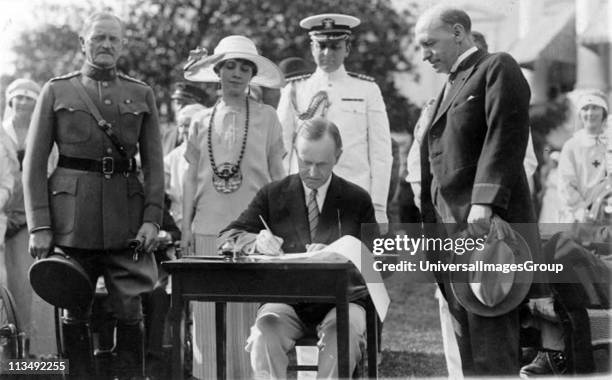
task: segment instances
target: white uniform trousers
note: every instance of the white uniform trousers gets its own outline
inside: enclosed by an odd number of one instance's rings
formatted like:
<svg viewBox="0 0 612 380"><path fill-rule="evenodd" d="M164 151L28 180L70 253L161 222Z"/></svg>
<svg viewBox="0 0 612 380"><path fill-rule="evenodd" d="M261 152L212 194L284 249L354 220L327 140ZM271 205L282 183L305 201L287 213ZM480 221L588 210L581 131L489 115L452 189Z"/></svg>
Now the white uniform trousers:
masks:
<svg viewBox="0 0 612 380"><path fill-rule="evenodd" d="M443 345L449 379L462 380L463 378L463 373L460 354L453 324L453 320L454 318L450 312L447 301L442 294L438 286L436 289L435 296L439 302L439 310L441 329L441 333L443 340Z"/></svg>

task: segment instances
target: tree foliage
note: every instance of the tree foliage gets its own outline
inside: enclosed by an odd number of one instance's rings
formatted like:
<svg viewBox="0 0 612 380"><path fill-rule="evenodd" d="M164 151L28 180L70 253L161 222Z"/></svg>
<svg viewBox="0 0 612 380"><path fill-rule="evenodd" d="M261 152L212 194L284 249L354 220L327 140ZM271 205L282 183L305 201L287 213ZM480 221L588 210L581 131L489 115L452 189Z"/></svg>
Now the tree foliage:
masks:
<svg viewBox="0 0 612 380"><path fill-rule="evenodd" d="M122 6L126 14L117 13L126 21L127 48L118 65L121 70L148 83L153 87L162 110L169 110L170 97L173 83L182 79L182 67L189 51L199 46L207 48L211 53L219 39L232 34L243 34L253 39L263 55L277 62L287 57L296 56L311 60L308 35L299 25L299 20L308 15L327 12L346 13L359 17L363 23L356 29L351 53L346 63L347 70L363 73L374 77L382 90L387 106L392 129L400 131L412 128L418 109L399 94L393 82L393 73L413 69L403 53L410 42L412 16L408 12L399 15L391 6L389 0L313 0L302 2L291 0L126 0ZM18 75L25 74L41 82L77 68L82 60L76 32L80 26L75 20L83 20L93 8L89 2L83 5L73 6L68 13L65 8L45 10L49 22L22 34L15 45ZM63 23L48 15L55 13L63 14Z"/></svg>

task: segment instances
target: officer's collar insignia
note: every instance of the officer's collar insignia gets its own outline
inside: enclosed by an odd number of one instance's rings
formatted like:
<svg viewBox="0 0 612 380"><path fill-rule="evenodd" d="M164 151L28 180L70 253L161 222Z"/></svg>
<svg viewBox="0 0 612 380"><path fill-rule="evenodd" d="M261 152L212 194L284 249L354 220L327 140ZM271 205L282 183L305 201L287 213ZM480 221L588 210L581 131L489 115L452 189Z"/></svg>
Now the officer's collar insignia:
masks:
<svg viewBox="0 0 612 380"><path fill-rule="evenodd" d="M114 80L117 76L117 71L115 67L109 68L103 68L86 61L83 65L81 72L86 76L97 81L110 81Z"/></svg>

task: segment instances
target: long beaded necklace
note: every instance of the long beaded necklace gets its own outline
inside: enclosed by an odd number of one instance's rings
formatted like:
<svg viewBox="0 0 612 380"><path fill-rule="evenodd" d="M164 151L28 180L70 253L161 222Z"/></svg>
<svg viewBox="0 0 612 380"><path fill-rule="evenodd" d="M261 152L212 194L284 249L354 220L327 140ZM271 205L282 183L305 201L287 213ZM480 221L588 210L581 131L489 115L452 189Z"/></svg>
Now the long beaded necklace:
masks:
<svg viewBox="0 0 612 380"><path fill-rule="evenodd" d="M229 162L224 162L218 167L214 158L212 143L212 132L214 125L214 119L219 101L215 105L213 108L209 123L207 143L210 163L213 171L213 185L216 190L221 193L231 193L239 189L242 183L242 174L240 170L240 166L245 153L249 124L249 104L248 97L245 97L246 111L244 136L239 156L237 162L233 164Z"/></svg>

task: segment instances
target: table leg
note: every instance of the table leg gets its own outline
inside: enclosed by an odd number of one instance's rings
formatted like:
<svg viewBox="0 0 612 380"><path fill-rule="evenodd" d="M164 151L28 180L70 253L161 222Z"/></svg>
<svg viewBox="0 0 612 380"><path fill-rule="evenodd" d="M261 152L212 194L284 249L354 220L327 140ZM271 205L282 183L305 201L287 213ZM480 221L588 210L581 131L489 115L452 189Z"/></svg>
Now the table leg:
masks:
<svg viewBox="0 0 612 380"><path fill-rule="evenodd" d="M217 367L217 378L221 380L226 379L226 331L226 302L215 302L215 314L216 336L216 345Z"/></svg>
<svg viewBox="0 0 612 380"><path fill-rule="evenodd" d="M348 303L348 297L346 293L348 279L346 275L338 280L336 311L337 338L338 360L338 374L339 378L350 378L349 369L349 326Z"/></svg>
<svg viewBox="0 0 612 380"><path fill-rule="evenodd" d="M366 311L367 341L368 365L368 378L373 379L377 379L377 375L378 335L378 320L376 311L370 298L368 300Z"/></svg>
<svg viewBox="0 0 612 380"><path fill-rule="evenodd" d="M172 285L173 291L171 298L172 302L171 315L172 352L172 379L183 379L184 356L183 347L185 336L184 326L185 310L188 305L188 302L184 302L182 297L180 296L181 292L177 281L173 281Z"/></svg>

